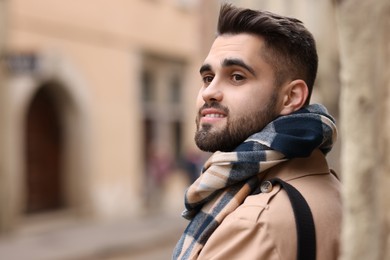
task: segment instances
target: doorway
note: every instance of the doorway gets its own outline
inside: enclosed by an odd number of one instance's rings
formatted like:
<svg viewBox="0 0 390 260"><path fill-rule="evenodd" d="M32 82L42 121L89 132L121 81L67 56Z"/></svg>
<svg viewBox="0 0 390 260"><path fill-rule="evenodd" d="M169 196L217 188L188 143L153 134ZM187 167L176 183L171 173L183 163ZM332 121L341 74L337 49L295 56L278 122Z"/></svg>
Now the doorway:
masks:
<svg viewBox="0 0 390 260"><path fill-rule="evenodd" d="M27 113L25 129L26 145L25 153L26 165L26 174L25 178L26 182L26 198L25 213L29 214L46 212L60 209L65 206L63 183L63 142L63 128L61 122L61 117L59 109L55 99L48 86L43 86L35 94L28 108Z"/></svg>

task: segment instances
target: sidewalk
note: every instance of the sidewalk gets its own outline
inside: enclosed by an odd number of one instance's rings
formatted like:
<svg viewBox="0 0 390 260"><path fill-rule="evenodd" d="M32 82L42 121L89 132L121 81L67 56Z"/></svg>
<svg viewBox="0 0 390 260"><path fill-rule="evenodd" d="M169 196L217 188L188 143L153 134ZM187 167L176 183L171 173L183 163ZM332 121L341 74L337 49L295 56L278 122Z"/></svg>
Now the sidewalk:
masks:
<svg viewBox="0 0 390 260"><path fill-rule="evenodd" d="M158 215L129 220L108 224L99 224L75 222L75 221L60 228L24 233L17 233L0 236L0 259L9 260L112 260L126 259L149 260L156 259L161 260L166 259L170 259L173 248L183 230L187 222L179 216Z"/></svg>

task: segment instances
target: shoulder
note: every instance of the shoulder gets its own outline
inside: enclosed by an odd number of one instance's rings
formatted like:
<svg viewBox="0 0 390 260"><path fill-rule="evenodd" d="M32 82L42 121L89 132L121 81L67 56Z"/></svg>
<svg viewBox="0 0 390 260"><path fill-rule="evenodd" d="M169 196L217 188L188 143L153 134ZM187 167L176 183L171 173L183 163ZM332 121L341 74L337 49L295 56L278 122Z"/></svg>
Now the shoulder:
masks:
<svg viewBox="0 0 390 260"><path fill-rule="evenodd" d="M295 219L291 204L286 192L277 184L267 193L262 193L248 196L238 208L228 215L210 237L206 243L201 253L202 259L288 259L295 259L297 246L297 240ZM292 185L301 193L308 203L312 212L315 224L317 247L317 255L319 260L337 259L339 244L341 220L341 206L340 183L330 172L323 155L319 153L314 153L311 158L295 159L286 162L272 168L264 173L264 180L276 177L280 178Z"/></svg>
<svg viewBox="0 0 390 260"><path fill-rule="evenodd" d="M294 259L296 255L297 241L295 217L287 193L277 184L269 193L264 193L248 196L245 200L236 210L229 214L211 236L202 251L202 256L222 256L213 259L224 259L228 256L234 256L239 259L247 259L255 256L258 259ZM300 191L307 201L313 214L317 238L317 251L322 256L317 259L336 259L339 241L341 217L341 200L339 194L339 183L330 173L325 174L305 175L287 181Z"/></svg>
<svg viewBox="0 0 390 260"><path fill-rule="evenodd" d="M249 233L252 232L256 233L260 240L268 240L261 243L269 245L269 248L262 248L262 250L268 250L272 249L280 259L289 259L293 256L296 256L297 242L296 224L294 214L290 200L285 190L277 185L268 193L262 193L255 195L248 196L242 205L241 205L232 213L226 218L226 222L221 225L221 229L228 228L234 224L243 226L242 229ZM286 181L296 188L303 196L308 203L313 215L316 231L318 259L336 259L339 252L339 242L341 230L342 212L340 189L340 183L331 173L320 173L303 175Z"/></svg>

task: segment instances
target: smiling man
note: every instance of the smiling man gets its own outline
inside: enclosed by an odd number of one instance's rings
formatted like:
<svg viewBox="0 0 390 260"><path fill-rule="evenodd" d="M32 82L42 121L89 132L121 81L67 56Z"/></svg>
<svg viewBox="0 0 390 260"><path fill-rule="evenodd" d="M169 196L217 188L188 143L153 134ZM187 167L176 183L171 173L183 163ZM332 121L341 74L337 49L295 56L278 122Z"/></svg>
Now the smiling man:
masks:
<svg viewBox="0 0 390 260"><path fill-rule="evenodd" d="M200 149L213 152L217 150L224 151L231 151L241 143L250 135L259 131L280 113L277 110L277 92L274 88L272 68L262 59L253 55L261 50L264 46L264 40L254 35L248 34L240 34L236 35L222 35L216 39L204 64L200 69L200 73L203 80L203 87L199 94L197 102L200 112L197 119L197 130L195 140Z"/></svg>
<svg viewBox="0 0 390 260"><path fill-rule="evenodd" d="M197 100L198 113L196 120L195 142L200 149L214 153L205 164L201 175L186 191L184 217L191 221L174 249L173 259L336 259L338 255L341 215L340 183L328 167L325 156L331 149L337 135L336 127L333 119L322 105L309 103L317 71L318 61L314 38L299 20L265 12L239 8L226 4L221 7L218 25L218 34L200 70L202 83Z"/></svg>

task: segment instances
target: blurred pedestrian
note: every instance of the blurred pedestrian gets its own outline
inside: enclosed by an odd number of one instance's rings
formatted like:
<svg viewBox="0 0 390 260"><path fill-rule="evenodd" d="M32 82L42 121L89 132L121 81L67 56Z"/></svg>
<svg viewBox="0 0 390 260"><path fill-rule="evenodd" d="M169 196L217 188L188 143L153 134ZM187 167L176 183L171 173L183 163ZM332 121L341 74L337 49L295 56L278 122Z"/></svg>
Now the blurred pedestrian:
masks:
<svg viewBox="0 0 390 260"><path fill-rule="evenodd" d="M172 156L166 151L161 148L157 145L152 145L149 151L147 159L146 170L146 178L145 197L146 207L150 210L159 210L162 203L162 199L164 194L165 183L169 176L172 172L174 167Z"/></svg>
<svg viewBox="0 0 390 260"><path fill-rule="evenodd" d="M181 160L180 165L180 166L184 171L188 178L189 185L190 184L192 184L199 176L201 172L203 164L205 160L203 154L197 151L191 149L191 150L186 151L186 152Z"/></svg>

